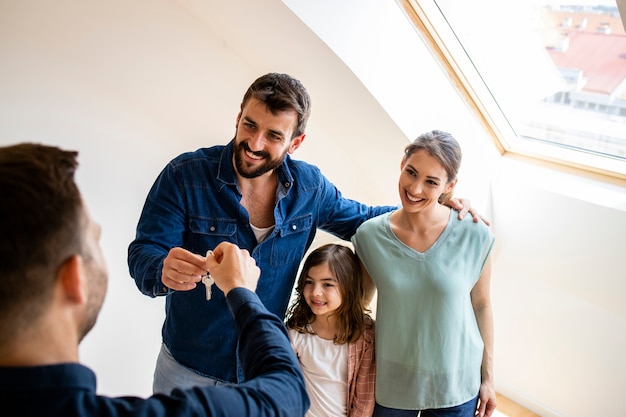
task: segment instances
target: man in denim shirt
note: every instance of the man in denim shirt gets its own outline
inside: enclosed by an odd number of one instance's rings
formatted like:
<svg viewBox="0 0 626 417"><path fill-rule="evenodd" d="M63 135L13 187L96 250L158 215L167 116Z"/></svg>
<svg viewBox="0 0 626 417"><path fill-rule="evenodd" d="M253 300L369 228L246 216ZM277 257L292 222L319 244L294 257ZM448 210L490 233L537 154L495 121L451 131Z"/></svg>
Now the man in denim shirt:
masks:
<svg viewBox="0 0 626 417"><path fill-rule="evenodd" d="M174 387L186 387L211 381L216 384L242 382L237 367L236 338L223 294L217 289L207 301L204 285L198 283L206 272L204 254L222 241L228 241L249 250L261 269L261 275L256 292L267 308L280 317L284 316L299 265L318 228L347 241L365 220L396 208L391 206L370 207L345 197L314 165L291 159L290 154L297 150L304 140L306 123L310 113L310 97L300 82L286 74L269 73L256 79L244 95L236 122L235 138L227 145L201 149L180 155L169 163L159 175L148 195L137 228L135 240L130 244L128 260L131 274L140 290L150 297L166 295L166 316L162 331L163 343L155 371L153 391L169 393Z"/></svg>

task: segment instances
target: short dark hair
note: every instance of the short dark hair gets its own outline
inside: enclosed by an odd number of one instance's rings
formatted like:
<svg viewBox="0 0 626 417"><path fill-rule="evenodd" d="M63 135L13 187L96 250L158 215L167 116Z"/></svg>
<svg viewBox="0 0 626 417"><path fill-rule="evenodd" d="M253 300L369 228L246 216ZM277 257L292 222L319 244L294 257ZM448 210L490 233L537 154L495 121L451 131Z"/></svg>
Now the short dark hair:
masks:
<svg viewBox="0 0 626 417"><path fill-rule="evenodd" d="M287 74L275 73L268 73L256 79L250 86L246 92L241 103L240 109L243 110L250 98L254 98L264 103L273 114L289 110L294 110L297 114L297 118L298 122L293 135L292 139L305 133L307 123L311 110L311 101L307 91L300 81Z"/></svg>
<svg viewBox="0 0 626 417"><path fill-rule="evenodd" d="M84 228L86 220L81 195L73 178L77 167L77 152L63 150L56 147L30 143L24 143L0 148L0 237L0 342L10 337L11 330L28 323L42 312L52 296L51 289L59 267L73 255L82 253Z"/></svg>

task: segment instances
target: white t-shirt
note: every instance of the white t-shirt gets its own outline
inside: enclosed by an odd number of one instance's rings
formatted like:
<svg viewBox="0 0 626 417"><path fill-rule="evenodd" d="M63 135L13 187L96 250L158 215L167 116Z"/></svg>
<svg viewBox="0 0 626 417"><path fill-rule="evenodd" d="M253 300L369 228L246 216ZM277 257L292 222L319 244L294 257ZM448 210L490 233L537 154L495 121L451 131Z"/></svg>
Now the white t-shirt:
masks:
<svg viewBox="0 0 626 417"><path fill-rule="evenodd" d="M316 335L300 333L293 329L289 329L289 334L292 346L298 358L303 372L307 390L312 405L305 417L347 417L347 392L348 344L337 345L331 340L324 339Z"/></svg>
<svg viewBox="0 0 626 417"><path fill-rule="evenodd" d="M250 223L250 225L255 235L258 244L265 240L266 237L273 231L275 227L274 225L269 227L264 228L260 228L255 226Z"/></svg>

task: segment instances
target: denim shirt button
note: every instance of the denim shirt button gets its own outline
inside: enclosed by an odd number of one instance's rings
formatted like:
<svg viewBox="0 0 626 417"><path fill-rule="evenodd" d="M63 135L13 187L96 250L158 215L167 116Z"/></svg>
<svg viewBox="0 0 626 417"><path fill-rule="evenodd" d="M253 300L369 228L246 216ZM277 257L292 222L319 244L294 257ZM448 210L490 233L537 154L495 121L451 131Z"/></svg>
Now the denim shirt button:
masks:
<svg viewBox="0 0 626 417"><path fill-rule="evenodd" d="M291 227L293 231L294 229L294 232L297 228L297 227L294 223Z"/></svg>
<svg viewBox="0 0 626 417"><path fill-rule="evenodd" d="M287 188L289 188L291 185L291 183L289 182L285 182L284 186Z"/></svg>
<svg viewBox="0 0 626 417"><path fill-rule="evenodd" d="M213 232L216 230L215 226L210 226L210 231Z"/></svg>

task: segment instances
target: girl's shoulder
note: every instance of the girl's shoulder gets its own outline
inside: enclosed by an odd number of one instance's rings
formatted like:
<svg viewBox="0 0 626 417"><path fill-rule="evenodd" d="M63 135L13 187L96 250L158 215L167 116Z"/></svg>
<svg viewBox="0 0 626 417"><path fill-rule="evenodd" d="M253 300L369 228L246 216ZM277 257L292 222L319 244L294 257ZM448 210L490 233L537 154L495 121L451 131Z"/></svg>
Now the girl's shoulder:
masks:
<svg viewBox="0 0 626 417"><path fill-rule="evenodd" d="M366 339L367 342L373 342L375 334L375 320L368 314L364 314L364 326L361 337Z"/></svg>
<svg viewBox="0 0 626 417"><path fill-rule="evenodd" d="M315 334L315 333L310 324L298 325L296 325L292 323L286 323L286 328L287 326L288 331L303 334Z"/></svg>
<svg viewBox="0 0 626 417"><path fill-rule="evenodd" d="M307 329L303 329L287 328L289 338L291 343L294 348L298 351L304 346L310 344L311 338L315 338L319 337L312 331L307 331Z"/></svg>

